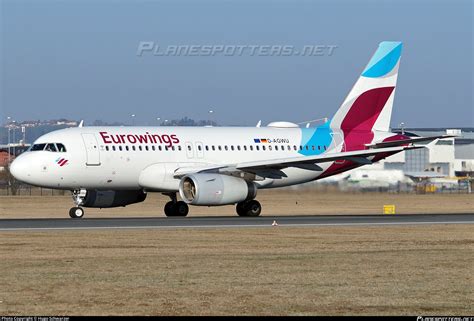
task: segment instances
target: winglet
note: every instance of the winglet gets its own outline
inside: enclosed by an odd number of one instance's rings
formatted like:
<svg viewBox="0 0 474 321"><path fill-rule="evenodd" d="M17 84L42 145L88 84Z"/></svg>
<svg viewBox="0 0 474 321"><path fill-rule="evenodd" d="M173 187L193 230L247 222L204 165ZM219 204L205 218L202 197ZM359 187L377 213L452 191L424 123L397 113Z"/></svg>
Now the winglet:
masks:
<svg viewBox="0 0 474 321"><path fill-rule="evenodd" d="M83 126L84 120L81 120L78 126L80 128L84 127Z"/></svg>

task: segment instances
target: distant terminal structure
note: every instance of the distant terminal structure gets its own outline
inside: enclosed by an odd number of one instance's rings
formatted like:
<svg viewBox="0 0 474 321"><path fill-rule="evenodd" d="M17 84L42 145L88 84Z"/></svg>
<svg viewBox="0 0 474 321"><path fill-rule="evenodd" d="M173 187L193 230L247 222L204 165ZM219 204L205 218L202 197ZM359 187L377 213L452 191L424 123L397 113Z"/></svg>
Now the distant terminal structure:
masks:
<svg viewBox="0 0 474 321"><path fill-rule="evenodd" d="M405 135L412 136L422 136L441 135L445 134L454 135L458 137L437 140L430 143L416 143L424 146L424 148L408 151L394 155L379 163L370 166L382 166L383 169L395 169L402 170L406 175L418 176L431 175L445 177L455 177L474 176L474 129L470 131L464 131L460 129L447 129L443 130L423 129L404 130Z"/></svg>
<svg viewBox="0 0 474 321"><path fill-rule="evenodd" d="M3 171L14 158L25 151L32 145L29 144L17 143L15 144L8 144L0 145L0 171Z"/></svg>
<svg viewBox="0 0 474 321"><path fill-rule="evenodd" d="M365 190L383 190L408 191L417 190L417 192L428 193L444 191L461 191L472 192L473 188L474 168L474 128L456 129L419 129L391 130L410 136L427 136L454 135L458 137L436 140L429 143L419 143L423 148L406 151L392 156L371 165L367 165L342 174L327 178L318 182L324 184L336 184L342 189Z"/></svg>

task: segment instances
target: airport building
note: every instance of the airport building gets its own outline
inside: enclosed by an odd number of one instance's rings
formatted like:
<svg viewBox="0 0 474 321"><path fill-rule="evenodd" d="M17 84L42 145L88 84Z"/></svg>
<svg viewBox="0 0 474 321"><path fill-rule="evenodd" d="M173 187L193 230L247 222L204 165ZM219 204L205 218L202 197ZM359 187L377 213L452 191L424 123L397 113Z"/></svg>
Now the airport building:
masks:
<svg viewBox="0 0 474 321"><path fill-rule="evenodd" d="M442 139L429 143L417 143L417 145L424 145L424 148L414 150L410 150L390 157L380 163L383 169L389 170L396 169L401 170L408 175L426 175L430 172L436 175L446 177L474 176L474 132L464 132L460 130L447 129L445 132L439 131L428 131L418 130L404 133L408 135L427 136L434 136L446 134L459 136L459 138L452 138ZM372 165L374 168L378 165Z"/></svg>
<svg viewBox="0 0 474 321"><path fill-rule="evenodd" d="M425 192L452 191L464 191L471 192L474 178L474 129L415 129L402 131L407 136L429 136L456 135L456 138L439 139L429 143L416 143L425 147L399 153L377 163L365 166L319 181L319 183L327 183L338 184L341 189L384 190L410 191L414 189Z"/></svg>
<svg viewBox="0 0 474 321"><path fill-rule="evenodd" d="M14 158L26 150L30 147L30 144L7 144L5 145L0 145L0 172L4 170L8 165L8 164L12 162Z"/></svg>

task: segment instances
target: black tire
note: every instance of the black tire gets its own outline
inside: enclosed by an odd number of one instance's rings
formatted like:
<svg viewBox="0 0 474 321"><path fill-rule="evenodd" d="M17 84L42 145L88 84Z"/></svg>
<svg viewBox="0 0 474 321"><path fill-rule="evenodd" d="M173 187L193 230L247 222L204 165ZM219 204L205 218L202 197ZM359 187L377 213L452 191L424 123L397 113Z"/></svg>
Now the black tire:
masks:
<svg viewBox="0 0 474 321"><path fill-rule="evenodd" d="M169 217L172 216L176 216L175 207L175 203L171 201L167 203L166 202L164 209L165 215Z"/></svg>
<svg viewBox="0 0 474 321"><path fill-rule="evenodd" d="M175 215L175 216L179 216L184 217L188 215L189 209L188 205L184 202L183 201L179 201L174 205Z"/></svg>
<svg viewBox="0 0 474 321"><path fill-rule="evenodd" d="M251 217L256 217L260 215L261 213L261 205L258 201L254 200L253 200L246 202L238 203L236 207L237 214L240 216Z"/></svg>
<svg viewBox="0 0 474 321"><path fill-rule="evenodd" d="M79 219L83 217L84 215L84 210L80 207L74 207L69 210L69 216L74 219Z"/></svg>
<svg viewBox="0 0 474 321"><path fill-rule="evenodd" d="M261 213L261 205L258 201L254 200L250 200L246 205L245 208L247 216L252 217L256 217L260 215Z"/></svg>
<svg viewBox="0 0 474 321"><path fill-rule="evenodd" d="M239 216L246 216L245 213L246 215L244 207L245 206L245 202L240 202L242 203L237 203L236 207L236 211Z"/></svg>

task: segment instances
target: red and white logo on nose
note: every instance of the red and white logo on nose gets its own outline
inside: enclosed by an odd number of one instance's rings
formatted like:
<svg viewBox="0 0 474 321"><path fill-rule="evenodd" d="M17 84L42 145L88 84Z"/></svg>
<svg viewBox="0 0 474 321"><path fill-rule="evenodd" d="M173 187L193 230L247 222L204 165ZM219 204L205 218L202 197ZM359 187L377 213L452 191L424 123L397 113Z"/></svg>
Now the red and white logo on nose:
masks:
<svg viewBox="0 0 474 321"><path fill-rule="evenodd" d="M65 164L69 161L67 159L63 158L58 158L56 161L57 164L62 167L62 166L67 165Z"/></svg>

